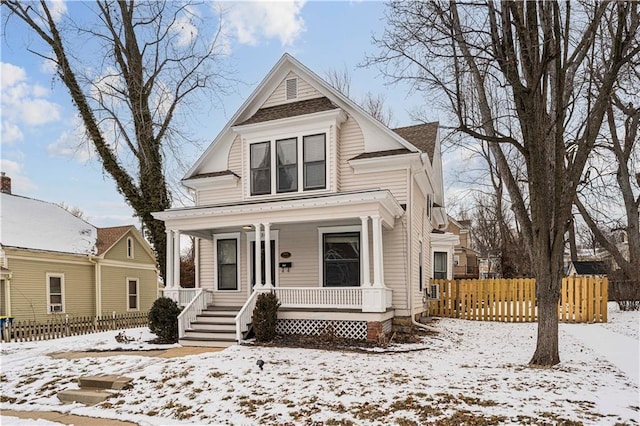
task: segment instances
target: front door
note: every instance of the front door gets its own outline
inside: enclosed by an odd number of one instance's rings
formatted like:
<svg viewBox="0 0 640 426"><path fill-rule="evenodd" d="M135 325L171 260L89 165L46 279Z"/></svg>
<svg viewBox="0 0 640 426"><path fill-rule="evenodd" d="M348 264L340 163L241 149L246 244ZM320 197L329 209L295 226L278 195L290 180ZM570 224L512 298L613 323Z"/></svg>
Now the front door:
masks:
<svg viewBox="0 0 640 426"><path fill-rule="evenodd" d="M271 246L271 282L274 287L276 283L276 249L275 240L270 240ZM256 285L255 275L255 241L251 241L250 244L251 270L251 280L252 288ZM264 239L261 243L261 284L265 284L266 280L265 267L265 242Z"/></svg>

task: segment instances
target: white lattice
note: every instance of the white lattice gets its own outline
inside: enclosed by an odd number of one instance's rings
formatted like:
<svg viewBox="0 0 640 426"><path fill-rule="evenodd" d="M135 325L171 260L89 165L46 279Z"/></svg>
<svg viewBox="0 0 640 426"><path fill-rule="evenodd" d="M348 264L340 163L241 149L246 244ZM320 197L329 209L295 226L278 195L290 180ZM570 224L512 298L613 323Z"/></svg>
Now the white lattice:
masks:
<svg viewBox="0 0 640 426"><path fill-rule="evenodd" d="M294 320L284 319L278 321L276 327L276 333L286 335L305 335L318 336L332 328L334 335L345 338L359 340L366 340L367 336L367 321L349 321L327 320Z"/></svg>

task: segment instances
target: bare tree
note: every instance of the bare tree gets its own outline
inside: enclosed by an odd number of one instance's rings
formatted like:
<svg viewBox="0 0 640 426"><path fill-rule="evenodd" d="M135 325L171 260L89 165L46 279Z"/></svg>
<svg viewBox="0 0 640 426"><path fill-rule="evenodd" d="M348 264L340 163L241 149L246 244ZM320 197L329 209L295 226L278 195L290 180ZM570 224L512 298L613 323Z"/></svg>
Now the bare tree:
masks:
<svg viewBox="0 0 640 426"><path fill-rule="evenodd" d="M68 90L84 126L86 135L107 173L114 179L117 188L134 210L156 252L160 269L164 274L166 237L164 223L153 219L151 212L165 210L171 206L171 198L164 172L168 157L179 145L176 140L185 134L178 129L180 115L195 95L207 90L215 97L224 87L224 73L221 69L217 38L219 27L203 25L194 11L195 4L180 2L156 2L100 0L88 6L93 14L89 20L76 22L66 15L61 16L44 0L38 3L13 0L2 0L2 7L9 11L8 20L15 18L28 26L44 45L42 49L27 48L33 53L55 64L57 75ZM212 33L206 33L207 28L218 28Z"/></svg>
<svg viewBox="0 0 640 426"><path fill-rule="evenodd" d="M430 2L414 1L389 3L387 15L388 25L383 36L375 40L381 51L367 63L377 64L392 81L410 80L415 90L425 91L432 103L437 100L452 113L459 131L488 144L509 195L537 281L538 321L537 345L530 364L548 367L559 363L558 324L558 303L563 273L564 238L571 215L577 187L594 146L621 68L640 53L639 4L634 2L536 2L506 1L498 3L490 0L486 2ZM507 157L508 146L515 152L524 168L518 171ZM603 61L593 52L597 48L607 60Z"/></svg>
<svg viewBox="0 0 640 426"><path fill-rule="evenodd" d="M88 219L84 211L78 207L74 206L67 205L66 203L62 202L56 204L68 212L72 215L80 219L87 221Z"/></svg>

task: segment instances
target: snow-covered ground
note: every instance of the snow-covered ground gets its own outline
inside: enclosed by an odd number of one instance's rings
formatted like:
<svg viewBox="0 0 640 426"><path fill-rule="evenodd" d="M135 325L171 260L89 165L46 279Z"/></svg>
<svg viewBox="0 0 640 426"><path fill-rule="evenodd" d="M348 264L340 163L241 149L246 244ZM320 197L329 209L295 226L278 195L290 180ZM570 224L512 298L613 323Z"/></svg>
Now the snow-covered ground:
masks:
<svg viewBox="0 0 640 426"><path fill-rule="evenodd" d="M596 425L640 424L638 377L630 377L626 369L609 361L599 349L613 345L613 339L598 342L588 341L589 336L624 334L637 350L639 343L640 316L638 312L618 312L614 304L610 304L610 324L577 325L594 333L576 333L564 324L560 326L561 364L551 369L529 368L527 364L535 348L536 324L513 324L442 319L435 325L443 331L438 335L425 337L423 344L404 347L413 350L376 353L267 347L235 346L220 352L167 359L134 355L116 355L104 358L53 359L46 354L62 351L150 348L158 347L138 342L126 345L115 342L115 332L41 342L2 344L1 408L25 411L47 410L150 424L354 424L485 424L559 423L568 420ZM97 374L120 374L135 378L133 387L96 406L87 407L77 404L62 405L55 396L59 390L77 388L76 377ZM143 329L134 329L126 332L141 341L152 337ZM255 364L258 358L265 361L264 371ZM11 418L2 417L2 424L11 424ZM625 357L621 362L639 362Z"/></svg>

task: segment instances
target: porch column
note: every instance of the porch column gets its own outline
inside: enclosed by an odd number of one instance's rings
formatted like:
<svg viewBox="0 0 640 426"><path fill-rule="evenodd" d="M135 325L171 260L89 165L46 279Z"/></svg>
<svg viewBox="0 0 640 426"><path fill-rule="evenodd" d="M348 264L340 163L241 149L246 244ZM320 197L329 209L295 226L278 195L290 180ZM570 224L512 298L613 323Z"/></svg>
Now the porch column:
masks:
<svg viewBox="0 0 640 426"><path fill-rule="evenodd" d="M361 216L362 228L361 232L362 244L361 251L363 268L362 281L362 287L371 287L370 274L370 269L369 246L369 229L368 225L369 221L369 216Z"/></svg>
<svg viewBox="0 0 640 426"><path fill-rule="evenodd" d="M169 229L166 229L166 248L165 271L165 288L173 287L173 231Z"/></svg>
<svg viewBox="0 0 640 426"><path fill-rule="evenodd" d="M272 288L273 286L271 280L271 258L270 229L271 223L265 223L264 226L265 253L265 288Z"/></svg>
<svg viewBox="0 0 640 426"><path fill-rule="evenodd" d="M259 223L254 224L255 230L255 250L254 255L255 275L254 273L255 281L255 288L262 288L261 265L261 224Z"/></svg>
<svg viewBox="0 0 640 426"><path fill-rule="evenodd" d="M374 276L373 287L385 287L384 283L383 256L382 227L381 219L379 215L372 216L373 240L373 248Z"/></svg>
<svg viewBox="0 0 640 426"><path fill-rule="evenodd" d="M174 231L174 244L173 242L174 250L174 256L173 283L173 287L177 289L181 287L180 282L181 277L180 276L180 231Z"/></svg>

